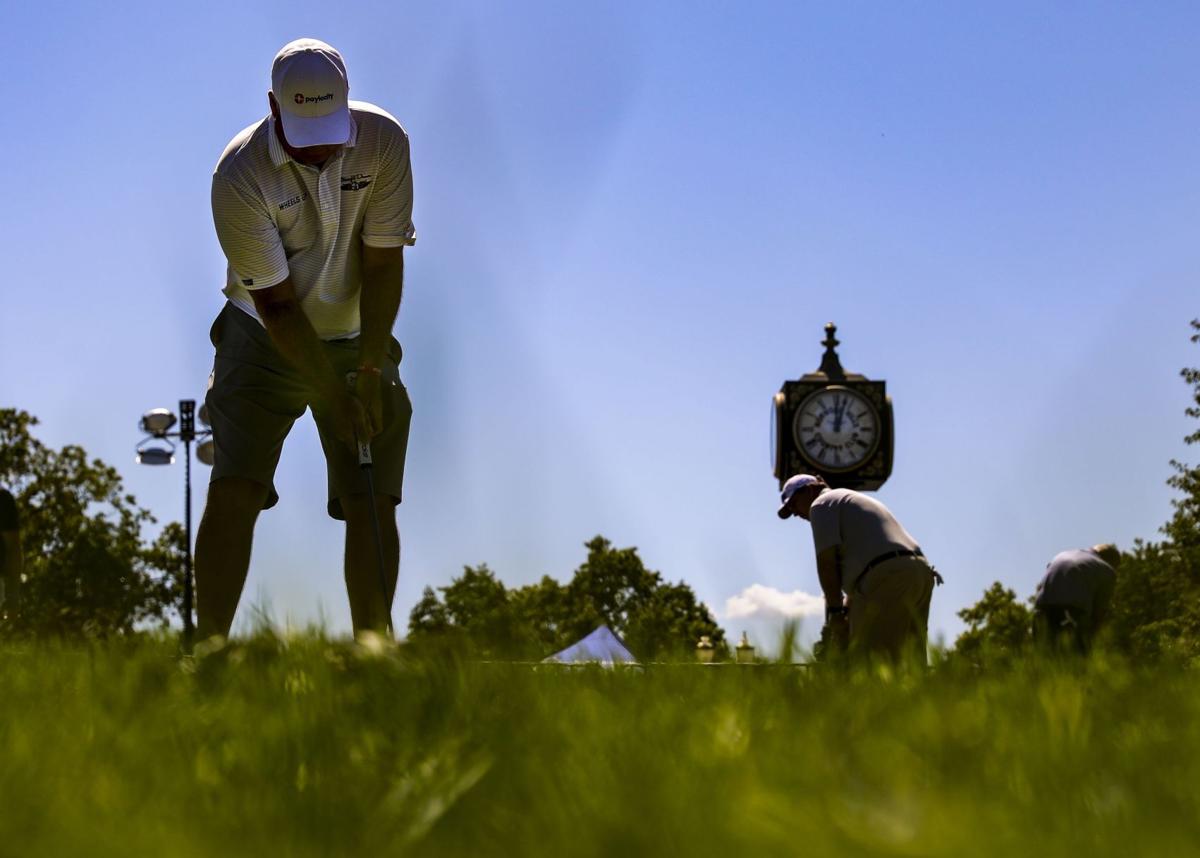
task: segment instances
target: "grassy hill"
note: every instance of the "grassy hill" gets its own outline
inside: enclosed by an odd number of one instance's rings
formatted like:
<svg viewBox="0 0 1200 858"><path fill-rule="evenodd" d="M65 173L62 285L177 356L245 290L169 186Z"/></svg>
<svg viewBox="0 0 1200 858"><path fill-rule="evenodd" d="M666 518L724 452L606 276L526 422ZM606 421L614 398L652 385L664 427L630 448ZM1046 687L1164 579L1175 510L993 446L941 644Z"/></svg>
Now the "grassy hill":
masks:
<svg viewBox="0 0 1200 858"><path fill-rule="evenodd" d="M614 672L478 663L406 647L375 652L310 635L285 640L266 634L188 663L179 661L170 642L78 647L6 644L0 650L0 854L28 856L313 856L369 854L438 856L945 855L1200 855L1200 684L1195 673L1094 660L1087 665L1029 662L985 672L947 664L920 674L852 674L778 666L659 666Z"/></svg>

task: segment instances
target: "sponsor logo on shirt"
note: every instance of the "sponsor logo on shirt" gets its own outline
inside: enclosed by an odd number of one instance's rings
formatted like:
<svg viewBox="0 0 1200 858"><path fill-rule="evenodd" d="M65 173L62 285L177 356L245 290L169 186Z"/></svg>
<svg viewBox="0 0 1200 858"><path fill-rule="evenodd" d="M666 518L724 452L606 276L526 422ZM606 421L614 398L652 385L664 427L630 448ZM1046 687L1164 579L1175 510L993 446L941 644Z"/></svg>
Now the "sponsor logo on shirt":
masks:
<svg viewBox="0 0 1200 858"><path fill-rule="evenodd" d="M341 177L341 189L344 191L356 191L367 187L371 182L372 178L372 174L353 174L355 175Z"/></svg>
<svg viewBox="0 0 1200 858"><path fill-rule="evenodd" d="M294 93L294 102L298 105L318 103L334 99L333 92L318 96L307 96L302 93Z"/></svg>
<svg viewBox="0 0 1200 858"><path fill-rule="evenodd" d="M295 205L300 203L309 198L309 194L306 190L300 194L292 197L284 201L279 204L279 210L282 211Z"/></svg>

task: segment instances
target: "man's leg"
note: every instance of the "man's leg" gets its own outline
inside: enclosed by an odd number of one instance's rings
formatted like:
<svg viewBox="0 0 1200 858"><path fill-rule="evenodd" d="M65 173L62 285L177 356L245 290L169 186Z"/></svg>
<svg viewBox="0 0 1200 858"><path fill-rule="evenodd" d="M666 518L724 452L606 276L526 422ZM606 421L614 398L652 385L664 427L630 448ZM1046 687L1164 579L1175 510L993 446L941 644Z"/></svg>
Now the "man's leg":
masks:
<svg viewBox="0 0 1200 858"><path fill-rule="evenodd" d="M195 569L197 593L197 634L199 641L215 635L228 637L248 571L255 522L267 499L268 487L248 479L235 477L223 477L210 483L206 505L198 531L195 552Z"/></svg>
<svg viewBox="0 0 1200 858"><path fill-rule="evenodd" d="M1050 605L1035 609L1034 622L1034 639L1044 651L1058 655L1083 651L1077 623L1075 610L1059 605Z"/></svg>
<svg viewBox="0 0 1200 858"><path fill-rule="evenodd" d="M355 634L367 630L383 633L386 629L398 577L400 545L393 498L386 495L377 495L375 502L383 547L386 600L381 581L370 506L370 495L358 494L341 499L346 522L346 535L344 572Z"/></svg>
<svg viewBox="0 0 1200 858"><path fill-rule="evenodd" d="M214 323L209 336L217 351L206 400L215 445L213 469L205 511L197 534L196 558L198 638L229 634L248 570L254 526L260 511L277 503L272 481L284 442L294 422L307 408L307 391L295 370L279 355L262 325L231 304L226 305Z"/></svg>

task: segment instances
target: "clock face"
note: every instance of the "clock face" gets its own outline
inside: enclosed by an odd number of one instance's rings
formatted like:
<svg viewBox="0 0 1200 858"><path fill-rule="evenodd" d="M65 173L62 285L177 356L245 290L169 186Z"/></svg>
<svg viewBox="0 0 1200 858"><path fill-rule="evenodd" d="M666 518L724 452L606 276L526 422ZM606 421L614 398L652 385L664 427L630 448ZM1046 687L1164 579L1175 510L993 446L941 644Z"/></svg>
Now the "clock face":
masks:
<svg viewBox="0 0 1200 858"><path fill-rule="evenodd" d="M880 437L880 420L873 405L859 393L845 387L830 386L813 393L803 401L795 413L792 428L794 440L805 459L827 472L841 472L853 470L869 458L877 449Z"/></svg>

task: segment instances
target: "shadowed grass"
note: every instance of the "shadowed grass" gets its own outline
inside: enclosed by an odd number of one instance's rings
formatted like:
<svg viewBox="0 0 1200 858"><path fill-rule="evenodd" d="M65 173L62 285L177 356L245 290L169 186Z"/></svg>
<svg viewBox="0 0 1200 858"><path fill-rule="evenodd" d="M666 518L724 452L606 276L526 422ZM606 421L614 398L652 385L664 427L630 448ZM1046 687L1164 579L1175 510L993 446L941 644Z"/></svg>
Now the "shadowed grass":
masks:
<svg viewBox="0 0 1200 858"><path fill-rule="evenodd" d="M191 662L179 663L170 641L131 647L7 646L0 651L0 841L25 856L425 854L429 855L1014 855L1195 854L1200 838L1200 693L1194 673L1095 661L1089 664L1029 662L980 673L945 664L933 672L852 673L784 668L664 666L644 670L550 669L470 662L451 652L359 648L311 634L287 639L264 633Z"/></svg>

